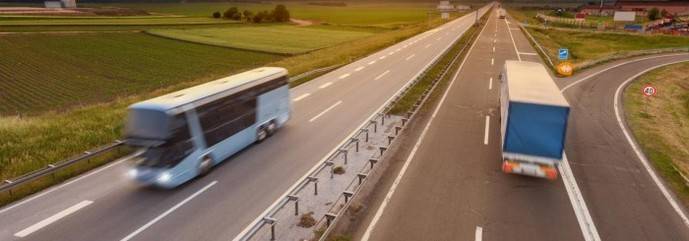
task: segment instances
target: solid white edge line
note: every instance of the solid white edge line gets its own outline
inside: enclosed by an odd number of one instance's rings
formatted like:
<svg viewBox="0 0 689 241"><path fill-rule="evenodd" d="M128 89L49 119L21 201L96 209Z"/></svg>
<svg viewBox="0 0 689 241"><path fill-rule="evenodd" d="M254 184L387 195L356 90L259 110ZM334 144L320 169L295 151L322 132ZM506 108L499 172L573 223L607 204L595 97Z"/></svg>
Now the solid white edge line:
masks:
<svg viewBox="0 0 689 241"><path fill-rule="evenodd" d="M561 93L572 87L582 82L602 73L614 68L624 65L637 62L646 60L651 59L676 56L687 55L686 53L681 53L679 54L671 54L654 56L642 58L637 59L620 63L604 69L596 72L585 77L575 81L567 85L561 89Z"/></svg>
<svg viewBox="0 0 689 241"><path fill-rule="evenodd" d="M477 225L475 232L475 241L482 241L482 237L483 231L482 227L478 226Z"/></svg>
<svg viewBox="0 0 689 241"><path fill-rule="evenodd" d="M516 45L516 43L513 37L513 35L509 29L509 23L508 23L506 18L505 17L505 21L507 28L508 26L508 32L509 34L514 47L514 49L519 61L522 61L521 57L520 57L518 49Z"/></svg>
<svg viewBox="0 0 689 241"><path fill-rule="evenodd" d="M649 163L649 162L637 144L630 135L620 110L620 103L621 99L620 94L625 87L632 81L642 75L652 70L669 65L685 62L689 62L689 60L684 60L680 61L676 61L663 64L648 68L641 72L624 81L617 89L614 96L614 106L616 118L619 125L622 130L627 141L634 151L635 153L654 182L658 187L663 195L664 196L685 225L685 226L689 227L689 220L678 203L670 192L665 186Z"/></svg>
<svg viewBox="0 0 689 241"><path fill-rule="evenodd" d="M321 89L327 88L328 86L332 85L332 82L328 82L326 83L325 83L319 86L318 88Z"/></svg>
<svg viewBox="0 0 689 241"><path fill-rule="evenodd" d="M560 172L574 212L576 217L585 241L601 241L600 237L597 231L595 224L592 219L584 199L579 188L575 178L572 172L567 158L565 153L563 153L563 157L562 164L557 166Z"/></svg>
<svg viewBox="0 0 689 241"><path fill-rule="evenodd" d="M492 76L489 80L489 85L488 89L491 90L493 85L493 79Z"/></svg>
<svg viewBox="0 0 689 241"><path fill-rule="evenodd" d="M238 234L233 239L233 241L240 241L243 236L257 223L281 202L282 198L286 197L289 193L291 191L299 185L301 180L305 179L312 172L327 158L338 150L340 146L347 142L356 134L358 130L364 127L369 122L363 122L346 137L318 162L299 179L280 196L250 223ZM440 52L429 62L412 78L394 94L389 98L365 120L373 118L381 110L397 95L414 79L420 76L423 71L424 70L429 67L432 62L439 58L441 54L451 47L453 45L448 45L444 50ZM449 24L459 22L470 15L465 15L445 24ZM466 31L456 36L454 41L456 42ZM434 31L436 29L425 32Z"/></svg>
<svg viewBox="0 0 689 241"><path fill-rule="evenodd" d="M386 70L386 71L374 78L374 80L378 80L386 75L390 72L390 70Z"/></svg>
<svg viewBox="0 0 689 241"><path fill-rule="evenodd" d="M62 184L46 190L12 205L0 210L0 214L27 203L48 194L67 186L76 182L103 171L130 159L137 155L139 153L135 153L113 162L107 165L77 177L70 181L66 182Z"/></svg>
<svg viewBox="0 0 689 241"><path fill-rule="evenodd" d="M316 120L323 115L334 108L342 103L341 99L340 101L337 102L323 111L321 112L317 115L310 119L309 122L312 122Z"/></svg>
<svg viewBox="0 0 689 241"><path fill-rule="evenodd" d="M28 235L65 217L93 203L93 201L88 200L84 200L68 208L53 215L18 232L13 235L16 237L22 238Z"/></svg>
<svg viewBox="0 0 689 241"><path fill-rule="evenodd" d="M293 99L293 102L296 102L301 100L311 95L309 94L311 93L306 93L304 94L303 94Z"/></svg>
<svg viewBox="0 0 689 241"><path fill-rule="evenodd" d="M350 73L345 73L347 74L344 74L340 76L339 75L339 79L343 79L349 77L350 75Z"/></svg>
<svg viewBox="0 0 689 241"><path fill-rule="evenodd" d="M467 54L463 60L448 86L431 116L429 120L426 124L413 148L395 179L391 187L380 206L378 208L372 220L367 227L366 231L362 237L361 241L368 241L375 226L382 215L387 205L390 201L395 191L411 162L412 161L428 130L436 116L439 110L442 106L447 96L464 65L464 64L469 57L475 45L485 29L486 25L484 25L476 40L472 44Z"/></svg>
<svg viewBox="0 0 689 241"><path fill-rule="evenodd" d="M182 201L166 211L147 223L128 235L119 241L127 241L131 239L135 236L142 232L168 215L188 202L208 189L214 185L219 181L215 180L205 186L186 198Z"/></svg>
<svg viewBox="0 0 689 241"><path fill-rule="evenodd" d="M490 116L488 115L486 115L485 122L484 139L484 145L488 145L489 141L489 132L490 120Z"/></svg>

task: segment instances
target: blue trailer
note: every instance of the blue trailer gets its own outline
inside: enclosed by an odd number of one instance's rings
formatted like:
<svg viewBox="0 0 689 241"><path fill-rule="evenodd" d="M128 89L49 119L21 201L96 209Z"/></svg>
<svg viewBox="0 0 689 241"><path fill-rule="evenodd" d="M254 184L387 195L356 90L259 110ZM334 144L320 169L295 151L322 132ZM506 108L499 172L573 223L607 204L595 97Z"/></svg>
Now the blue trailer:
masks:
<svg viewBox="0 0 689 241"><path fill-rule="evenodd" d="M502 150L502 170L507 173L513 173L553 179L557 179L557 167L563 158L564 148L569 112L569 105L543 65L539 63L520 61L506 61L504 69L500 76L501 82L501 118Z"/></svg>

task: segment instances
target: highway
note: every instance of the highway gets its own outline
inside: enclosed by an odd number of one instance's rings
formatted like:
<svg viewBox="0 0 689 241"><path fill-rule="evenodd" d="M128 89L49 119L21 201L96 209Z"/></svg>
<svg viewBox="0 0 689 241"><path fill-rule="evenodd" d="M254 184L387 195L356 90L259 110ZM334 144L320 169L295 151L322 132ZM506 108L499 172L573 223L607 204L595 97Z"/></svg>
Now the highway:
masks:
<svg viewBox="0 0 689 241"><path fill-rule="evenodd" d="M383 209L375 206L364 227L355 236L363 241L374 240L475 240L478 235L485 240L584 240L562 179L555 182L516 175L508 175L501 172L501 153L499 123L499 85L498 76L505 60L516 60L522 57L536 60L535 52L517 28L508 26L504 19L498 19L494 13L488 20L478 39L433 113L418 142L414 141L418 148L411 151L414 155L409 156L405 163L408 167L398 183L390 200Z"/></svg>
<svg viewBox="0 0 689 241"><path fill-rule="evenodd" d="M312 167L322 159L407 83L417 75L465 32L473 23L475 16L470 13L463 17L394 45L322 76L291 90L294 112L287 126L265 142L251 147L215 168L209 175L197 179L174 190L158 190L139 186L125 176L129 163L123 159L0 209L0 240L66 240L70 241L119 240L232 240Z"/></svg>
<svg viewBox="0 0 689 241"><path fill-rule="evenodd" d="M500 143L497 83L491 83L491 76L495 81L505 59L516 59L542 62L523 34L516 26L491 16L480 37L442 98L417 133L419 139L411 138L401 151L406 156L392 168L397 175L387 175L374 190L371 207L354 233L356 240L592 240L639 240L670 241L689 240L689 223L684 210L663 187L662 180L652 176L653 170L638 154L625 135L618 118L620 105L613 102L627 82L645 71L679 61L689 61L689 54L674 54L636 58L618 61L590 69L570 78L556 79L557 83L572 106L566 146L567 166L556 182L500 173Z"/></svg>

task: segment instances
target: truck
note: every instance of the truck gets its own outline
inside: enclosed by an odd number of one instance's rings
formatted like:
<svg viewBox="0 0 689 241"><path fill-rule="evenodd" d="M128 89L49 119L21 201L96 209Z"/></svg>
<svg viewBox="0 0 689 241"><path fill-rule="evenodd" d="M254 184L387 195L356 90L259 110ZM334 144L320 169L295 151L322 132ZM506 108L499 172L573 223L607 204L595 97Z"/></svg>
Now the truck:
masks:
<svg viewBox="0 0 689 241"><path fill-rule="evenodd" d="M503 8L499 8L497 11L498 15L498 18L501 19L505 19L506 13L504 9Z"/></svg>
<svg viewBox="0 0 689 241"><path fill-rule="evenodd" d="M557 168L563 159L568 120L570 109L568 104L546 69L542 64L533 62L511 60L506 62L499 78L501 82L500 111L502 155L502 172L526 175L556 180L558 175Z"/></svg>

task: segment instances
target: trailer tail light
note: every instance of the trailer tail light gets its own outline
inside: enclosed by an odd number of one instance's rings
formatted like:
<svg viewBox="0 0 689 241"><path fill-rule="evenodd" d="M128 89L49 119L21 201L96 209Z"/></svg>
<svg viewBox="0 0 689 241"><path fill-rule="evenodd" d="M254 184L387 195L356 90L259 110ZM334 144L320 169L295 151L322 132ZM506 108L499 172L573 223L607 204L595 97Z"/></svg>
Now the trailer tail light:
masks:
<svg viewBox="0 0 689 241"><path fill-rule="evenodd" d="M545 177L550 180L556 180L558 175L557 169L555 167L551 166L540 166L541 170L545 173Z"/></svg>
<svg viewBox="0 0 689 241"><path fill-rule="evenodd" d="M513 162L508 160L504 160L506 161L503 161L502 169L504 173L513 173L514 171L514 169L519 168L519 163Z"/></svg>

